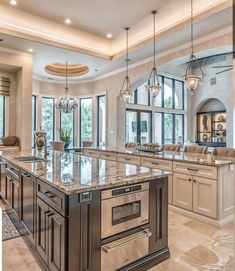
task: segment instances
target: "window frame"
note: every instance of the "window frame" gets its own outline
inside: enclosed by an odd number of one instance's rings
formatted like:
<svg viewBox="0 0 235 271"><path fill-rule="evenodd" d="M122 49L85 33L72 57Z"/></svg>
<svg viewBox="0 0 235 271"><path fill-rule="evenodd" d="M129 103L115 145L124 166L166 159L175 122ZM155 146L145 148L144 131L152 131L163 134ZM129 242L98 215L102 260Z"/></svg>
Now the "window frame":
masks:
<svg viewBox="0 0 235 271"><path fill-rule="evenodd" d="M81 148L82 146L82 142L81 127L81 104L82 100L90 99L92 102L92 127L93 125L93 97L83 97L78 100L80 100L79 105L79 143ZM93 139L93 131L92 133L92 141Z"/></svg>
<svg viewBox="0 0 235 271"><path fill-rule="evenodd" d="M141 124L140 126L141 118L141 113L150 113L150 127L149 125L150 131L150 142L152 142L152 131L153 131L152 127L153 115L152 117L153 112L151 110L147 110L137 109L126 108L125 117L125 143L126 141L126 113L127 111L131 112L135 112L137 113L136 120L137 123L136 130L137 143L141 143Z"/></svg>
<svg viewBox="0 0 235 271"><path fill-rule="evenodd" d="M55 139L55 116L56 118L55 113L55 98L54 97L42 96L42 102L44 98L45 99L53 100L53 142ZM42 109L43 111L43 107L42 105ZM43 102L42 103L43 105ZM43 120L43 117L42 118Z"/></svg>
<svg viewBox="0 0 235 271"><path fill-rule="evenodd" d="M33 112L34 116L33 123L33 128L32 126L33 131L36 131L37 127L37 114L36 116L37 112L37 97L36 95L32 95L32 97L34 100L34 105L35 105L32 112ZM32 148L35 148L35 135L33 135L33 139L34 139L32 143Z"/></svg>
<svg viewBox="0 0 235 271"><path fill-rule="evenodd" d="M73 131L72 144L74 147L75 137L75 111L74 110L72 111L73 115ZM62 118L62 113L64 112L60 111L60 130L62 127L62 120L61 122ZM66 114L65 112L64 114Z"/></svg>
<svg viewBox="0 0 235 271"><path fill-rule="evenodd" d="M106 106L106 95L104 94L100 95L98 95L97 98L97 146L99 147L100 142L99 141L100 134L99 129L100 128L99 125L99 121L100 115L99 111L100 99L101 97L105 97L105 108ZM105 118L104 123L105 121L105 127L106 125L106 115L105 113ZM105 135L105 146L106 144L106 133ZM106 131L106 126L105 129Z"/></svg>

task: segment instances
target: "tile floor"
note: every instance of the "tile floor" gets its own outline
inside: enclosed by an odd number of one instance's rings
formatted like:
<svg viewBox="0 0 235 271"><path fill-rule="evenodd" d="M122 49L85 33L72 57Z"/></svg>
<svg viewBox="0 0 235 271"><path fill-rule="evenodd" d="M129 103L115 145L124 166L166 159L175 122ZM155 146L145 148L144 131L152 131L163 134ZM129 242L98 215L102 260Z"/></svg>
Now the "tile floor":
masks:
<svg viewBox="0 0 235 271"><path fill-rule="evenodd" d="M234 248L234 230L233 225L227 226L221 230L219 230L213 227L177 214L170 212L169 215L169 243L171 254L171 258L148 271L230 271L234 270L233 264ZM40 269L21 237L15 239L3 242L3 271L10 271L15 270L20 271L40 271Z"/></svg>

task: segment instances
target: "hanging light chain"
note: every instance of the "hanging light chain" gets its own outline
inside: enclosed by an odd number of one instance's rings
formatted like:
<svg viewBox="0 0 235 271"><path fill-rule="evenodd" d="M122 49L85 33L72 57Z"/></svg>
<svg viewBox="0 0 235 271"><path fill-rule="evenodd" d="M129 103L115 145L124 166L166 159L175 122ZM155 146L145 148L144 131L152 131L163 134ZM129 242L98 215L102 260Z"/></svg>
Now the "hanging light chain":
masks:
<svg viewBox="0 0 235 271"><path fill-rule="evenodd" d="M193 21L193 0L191 0L191 53L193 56L194 52L194 36Z"/></svg>
<svg viewBox="0 0 235 271"><path fill-rule="evenodd" d="M126 32L126 78L129 78L129 27L127 27L125 28Z"/></svg>

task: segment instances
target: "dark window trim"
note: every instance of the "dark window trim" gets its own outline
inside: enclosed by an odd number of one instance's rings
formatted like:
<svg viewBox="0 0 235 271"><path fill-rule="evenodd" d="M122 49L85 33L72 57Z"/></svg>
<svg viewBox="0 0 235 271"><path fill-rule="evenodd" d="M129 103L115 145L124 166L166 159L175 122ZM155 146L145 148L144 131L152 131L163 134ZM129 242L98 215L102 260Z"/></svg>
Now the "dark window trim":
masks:
<svg viewBox="0 0 235 271"><path fill-rule="evenodd" d="M34 101L34 106L33 110L34 116L33 125L32 129L33 127L33 131L36 131L37 123L37 115L36 117L37 109L37 97L36 95L32 95L32 97ZM35 134L33 137L33 141L32 148L35 148Z"/></svg>
<svg viewBox="0 0 235 271"><path fill-rule="evenodd" d="M152 111L150 110L131 109L127 108L126 111L135 112L137 113L137 134L136 132L137 138L137 143L140 143L141 141L141 128L140 130L141 113L150 113L150 127L149 125L150 131L150 142L152 142ZM126 140L126 113L125 115L125 142Z"/></svg>
<svg viewBox="0 0 235 271"><path fill-rule="evenodd" d="M82 146L81 137L81 101L84 100L89 99L93 100L93 98L91 97L83 97L85 98L80 98L79 107L79 142L80 148ZM92 113L93 115L93 112Z"/></svg>
<svg viewBox="0 0 235 271"><path fill-rule="evenodd" d="M100 134L99 131L99 127L100 129L99 125L99 121L100 115L99 111L100 99L101 97L105 97L105 107L106 105L106 95L104 94L102 95L98 95L97 98L97 145L99 148L99 142L100 144L99 139ZM104 121L106 121L105 119Z"/></svg>
<svg viewBox="0 0 235 271"><path fill-rule="evenodd" d="M74 146L75 128L74 130L75 124L75 112L73 109L73 132L72 145ZM64 113L60 111L60 128L61 130L61 126L62 120L61 122L62 118L62 113ZM66 114L65 112L64 114Z"/></svg>
<svg viewBox="0 0 235 271"><path fill-rule="evenodd" d="M42 99L49 99L53 100L53 142L55 139L55 98L51 97L43 96Z"/></svg>

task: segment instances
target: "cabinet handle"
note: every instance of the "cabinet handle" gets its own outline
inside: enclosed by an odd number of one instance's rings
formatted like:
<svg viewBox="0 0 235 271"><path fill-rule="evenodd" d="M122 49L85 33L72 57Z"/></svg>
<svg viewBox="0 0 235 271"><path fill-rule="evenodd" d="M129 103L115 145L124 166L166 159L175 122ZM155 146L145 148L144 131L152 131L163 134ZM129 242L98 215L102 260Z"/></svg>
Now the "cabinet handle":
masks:
<svg viewBox="0 0 235 271"><path fill-rule="evenodd" d="M46 190L45 195L50 198L54 198L56 195L53 193L49 191L47 191Z"/></svg>
<svg viewBox="0 0 235 271"><path fill-rule="evenodd" d="M51 212L46 216L49 217L54 215L55 214Z"/></svg>
<svg viewBox="0 0 235 271"><path fill-rule="evenodd" d="M199 171L199 169L193 168L187 168L187 170L192 171Z"/></svg>
<svg viewBox="0 0 235 271"><path fill-rule="evenodd" d="M196 180L193 180L194 183L196 183Z"/></svg>
<svg viewBox="0 0 235 271"><path fill-rule="evenodd" d="M46 215L51 212L49 211L45 211L44 214Z"/></svg>
<svg viewBox="0 0 235 271"><path fill-rule="evenodd" d="M32 177L31 176L31 175L27 173L23 173L22 176L28 178Z"/></svg>
<svg viewBox="0 0 235 271"><path fill-rule="evenodd" d="M125 158L127 157L123 158L127 161L130 161L132 159L130 158Z"/></svg>
<svg viewBox="0 0 235 271"><path fill-rule="evenodd" d="M105 157L110 157L110 155L106 154L105 153Z"/></svg>
<svg viewBox="0 0 235 271"><path fill-rule="evenodd" d="M154 165L159 165L159 163L157 162L150 162Z"/></svg>
<svg viewBox="0 0 235 271"><path fill-rule="evenodd" d="M191 179L189 179L187 180L191 182Z"/></svg>

